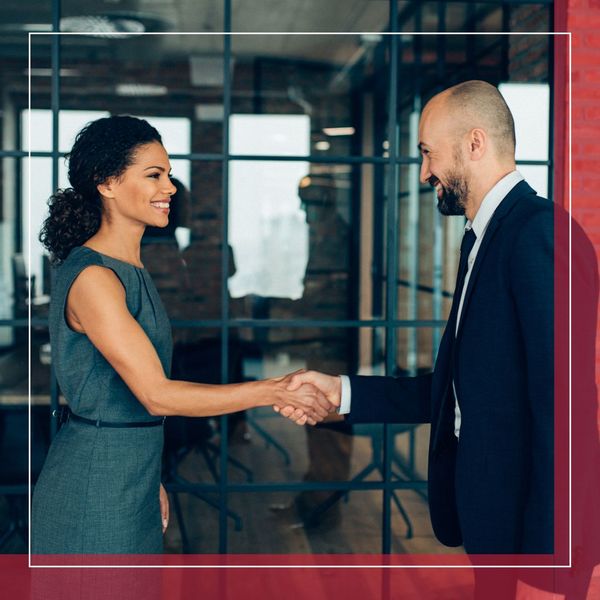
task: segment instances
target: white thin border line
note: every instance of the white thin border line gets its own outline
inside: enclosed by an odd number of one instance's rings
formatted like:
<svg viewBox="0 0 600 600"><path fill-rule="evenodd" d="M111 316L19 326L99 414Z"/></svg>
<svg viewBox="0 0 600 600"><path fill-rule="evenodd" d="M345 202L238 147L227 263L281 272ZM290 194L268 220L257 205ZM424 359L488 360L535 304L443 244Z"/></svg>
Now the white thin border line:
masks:
<svg viewBox="0 0 600 600"><path fill-rule="evenodd" d="M27 160L28 166L28 173L27 177L28 185L28 223L27 227L28 233L28 267L27 271L28 281L28 361L29 365L28 372L28 520L28 544L29 566L31 567L31 522L32 513L31 500L32 492L31 471L32 449L32 440L31 429L32 417L31 358L31 244L31 197L32 193L31 178L32 169L31 152L32 145L31 126L31 100L32 96L31 75L31 63L32 59L31 44L31 32L29 32L28 39L28 112L27 116L28 154Z"/></svg>
<svg viewBox="0 0 600 600"><path fill-rule="evenodd" d="M31 565L31 489L29 497L29 546L28 550L29 568L256 568L553 568L572 568L572 464L572 440L571 429L572 423L571 352L571 225L569 220L569 398L569 563L565 565L410 565L284 565L237 565L233 566L215 565L102 565ZM569 164L568 170L569 176L569 213L572 209L572 192L571 179L572 173L571 140L572 60L572 32L399 32L293 32L287 33L271 32L145 32L134 34L123 32L116 32L107 34L87 32L83 33L71 32L29 32L28 81L29 116L31 116L31 37L35 35L57 35L61 36L80 35L96 37L101 36L126 35L132 37L143 35L271 35L289 36L304 35L315 36L320 35L353 36L365 34L372 35L519 35L549 36L547 35L567 35L569 42L568 72L569 100L568 114ZM31 297L31 288L29 284L29 387L29 488L31 488ZM29 149L28 153L29 169L28 180L31 184L31 119L28 118L28 129ZM29 248L31 248L31 208L28 217ZM31 185L29 185L28 202L31 207Z"/></svg>
<svg viewBox="0 0 600 600"><path fill-rule="evenodd" d="M29 36L40 36L53 35L64 36L75 35L97 37L105 39L124 36L129 38L133 38L146 35L153 36L168 35L189 36L193 35L214 36L326 36L346 36L375 35L390 36L394 35L429 36L470 36L493 35L497 36L528 35L536 36L559 35L571 36L571 32L407 32L389 32L385 31L377 32L291 32L287 33L277 32L99 32L61 32L29 32Z"/></svg>
<svg viewBox="0 0 600 600"><path fill-rule="evenodd" d="M569 236L569 240L568 303L569 318L568 319L568 352L569 356L568 363L569 414L569 564L572 564L572 452L572 35L569 31L568 38L568 143L567 151L569 156L568 169Z"/></svg>
<svg viewBox="0 0 600 600"><path fill-rule="evenodd" d="M316 565L251 565L134 565L87 565L29 565L33 569L54 569L58 568L71 569L162 569L166 568L189 569L298 569L302 568L309 569L395 569L399 568L406 569L519 569L569 569L571 565L449 565Z"/></svg>

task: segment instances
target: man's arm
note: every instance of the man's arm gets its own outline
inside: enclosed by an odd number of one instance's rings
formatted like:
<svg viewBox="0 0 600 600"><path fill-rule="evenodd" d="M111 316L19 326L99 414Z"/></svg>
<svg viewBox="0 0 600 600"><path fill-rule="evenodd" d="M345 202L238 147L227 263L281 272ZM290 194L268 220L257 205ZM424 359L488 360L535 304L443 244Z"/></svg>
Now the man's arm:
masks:
<svg viewBox="0 0 600 600"><path fill-rule="evenodd" d="M350 409L345 420L352 423L425 423L431 420L431 388L432 374L413 377L405 377L353 376L349 377L351 393ZM288 390L292 391L304 383L310 383L319 389L331 404L339 407L342 402L342 382L340 376L334 376L314 371L300 371L291 375ZM297 412L283 408L281 414L297 422L301 415Z"/></svg>
<svg viewBox="0 0 600 600"><path fill-rule="evenodd" d="M350 382L352 393L351 409L345 420L351 423L426 423L431 421L431 383L433 374L429 374L412 377L350 376Z"/></svg>
<svg viewBox="0 0 600 600"><path fill-rule="evenodd" d="M531 418L531 472L529 493L526 499L523 552L553 552L554 484L554 313L553 291L554 273L554 237L553 214L551 210L536 213L521 229L514 246L510 267L511 279L517 314L525 352L525 367L527 371L527 397L529 402Z"/></svg>

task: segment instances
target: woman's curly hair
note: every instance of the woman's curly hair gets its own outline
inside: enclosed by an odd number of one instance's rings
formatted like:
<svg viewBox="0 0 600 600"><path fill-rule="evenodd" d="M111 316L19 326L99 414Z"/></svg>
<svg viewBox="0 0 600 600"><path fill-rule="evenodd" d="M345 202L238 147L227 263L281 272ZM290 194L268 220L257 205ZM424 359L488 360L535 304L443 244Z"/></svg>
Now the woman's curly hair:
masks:
<svg viewBox="0 0 600 600"><path fill-rule="evenodd" d="M69 162L68 177L71 187L57 191L48 201L49 213L42 227L39 237L40 241L50 253L52 263L61 263L73 248L82 244L96 233L100 227L103 209L101 198L96 187L111 178L119 177L134 162L136 148L155 141L163 144L159 132L145 120L129 116L111 116L88 123L77 135L72 150L67 156Z"/></svg>

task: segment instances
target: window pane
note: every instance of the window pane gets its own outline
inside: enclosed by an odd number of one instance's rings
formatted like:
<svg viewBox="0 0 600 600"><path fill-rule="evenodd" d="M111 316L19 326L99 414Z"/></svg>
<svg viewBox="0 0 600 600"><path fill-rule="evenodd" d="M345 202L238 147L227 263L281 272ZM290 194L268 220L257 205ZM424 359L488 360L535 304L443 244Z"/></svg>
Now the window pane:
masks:
<svg viewBox="0 0 600 600"><path fill-rule="evenodd" d="M516 144L516 160L547 160L549 152L549 134L550 90L548 84L530 83L508 83L498 86L511 111L515 122Z"/></svg>
<svg viewBox="0 0 600 600"><path fill-rule="evenodd" d="M112 114L130 114L150 119L164 136L165 147L172 154L185 154L192 150L197 153L219 153L222 147L223 93L224 70L222 54L224 37L216 35L187 35L165 34L112 37L68 35L62 37L62 51L61 108L107 111Z"/></svg>
<svg viewBox="0 0 600 600"><path fill-rule="evenodd" d="M21 73L14 72L15 80L11 94L11 103L14 109L7 114L12 122L11 128L14 132L14 142L21 150L29 150L29 134L31 130L31 151L52 151L52 120L48 110L51 104L51 36L45 35L31 35L31 71L23 62L19 65ZM30 103L32 111L29 120L27 110ZM22 80L18 82L17 75L23 74ZM29 84L31 84L31 97L28 96ZM28 52L27 45L24 52Z"/></svg>
<svg viewBox="0 0 600 600"><path fill-rule="evenodd" d="M233 299L231 313L232 317L338 319L368 319L377 314L382 278L381 271L372 267L375 255L379 264L383 261L384 169L377 166L315 164L293 161L277 162L232 161L230 171L232 183L230 197L230 239L236 271L229 281L229 289Z"/></svg>
<svg viewBox="0 0 600 600"><path fill-rule="evenodd" d="M222 167L220 162L194 161L192 170L189 161L172 161L173 174L181 183L179 192L175 195L169 226L162 230L158 229L147 230L143 240L142 253L143 262L151 275L164 302L167 312L172 319L188 319L197 320L216 319L221 317L222 227ZM184 182L191 172L191 185L188 189Z"/></svg>
<svg viewBox="0 0 600 600"><path fill-rule="evenodd" d="M18 254L22 262L20 243L20 229L17 224L20 220L20 205L18 201L19 159L3 158L0 162L0 294L0 318L5 319L13 317L15 309L13 300L15 288L13 270L15 266L15 260ZM12 344L13 331L0 329L0 348Z"/></svg>
<svg viewBox="0 0 600 600"><path fill-rule="evenodd" d="M422 186L419 181L419 164L401 166L399 170L399 189L398 212L399 216L398 237L399 250L398 263L398 319L440 320L447 317L451 304L460 247L465 221L464 217L445 217L440 214L437 207L437 197L430 185Z"/></svg>
<svg viewBox="0 0 600 600"><path fill-rule="evenodd" d="M539 195L548 199L548 166L528 165L521 165L517 164L517 168L530 185L537 193Z"/></svg>
<svg viewBox="0 0 600 600"><path fill-rule="evenodd" d="M234 58L232 112L238 114L303 115L310 117L310 153L320 155L382 155L382 143L385 134L389 77L386 50L388 38L378 35L348 35L331 36L311 35L232 36L232 50Z"/></svg>
<svg viewBox="0 0 600 600"><path fill-rule="evenodd" d="M32 278L32 296L36 297L48 293L49 275L47 254L38 239L43 222L47 215L47 202L52 192L52 158L31 157L31 159L22 161L21 176L21 208L22 220L21 224L23 245L22 253L25 259L25 263L30 270Z"/></svg>

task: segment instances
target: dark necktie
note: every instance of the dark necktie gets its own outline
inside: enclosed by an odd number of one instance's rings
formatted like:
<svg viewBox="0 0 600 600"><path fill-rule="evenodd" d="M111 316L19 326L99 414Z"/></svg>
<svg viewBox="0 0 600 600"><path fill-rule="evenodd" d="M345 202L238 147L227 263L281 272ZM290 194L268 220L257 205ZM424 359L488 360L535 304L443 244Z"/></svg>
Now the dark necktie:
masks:
<svg viewBox="0 0 600 600"><path fill-rule="evenodd" d="M440 439L452 440L457 441L454 435L455 407L456 398L451 383L453 378L454 363L454 355L456 348L455 340L457 315L465 279L468 269L468 258L477 237L471 228L465 232L461 243L459 264L456 283L451 310L447 323L445 337L447 334L449 341L449 363L447 392L443 398L438 422L435 432L433 447L438 447Z"/></svg>
<svg viewBox="0 0 600 600"><path fill-rule="evenodd" d="M456 328L457 315L465 279L468 269L468 258L476 240L476 235L472 228L465 232L461 243L459 264L456 283L451 311L448 322L453 327L452 331L454 335Z"/></svg>

